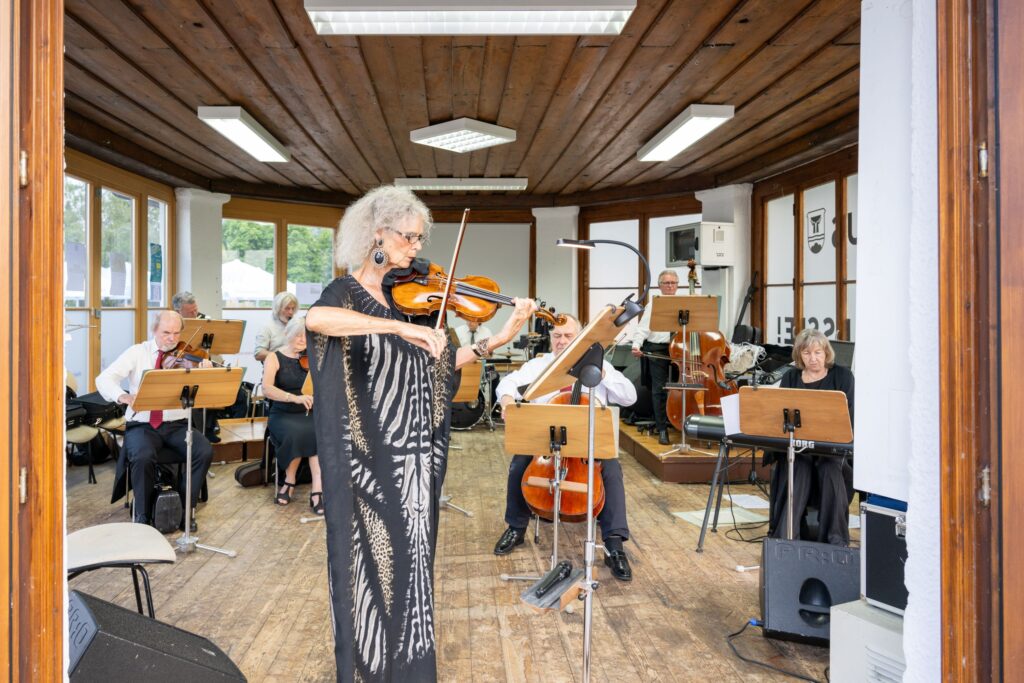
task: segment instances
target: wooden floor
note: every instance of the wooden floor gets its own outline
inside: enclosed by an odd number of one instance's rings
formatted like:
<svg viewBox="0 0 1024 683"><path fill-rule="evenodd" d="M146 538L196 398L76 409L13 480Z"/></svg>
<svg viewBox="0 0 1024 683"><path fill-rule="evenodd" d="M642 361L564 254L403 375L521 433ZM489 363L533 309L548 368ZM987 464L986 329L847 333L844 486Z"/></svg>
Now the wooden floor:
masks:
<svg viewBox="0 0 1024 683"><path fill-rule="evenodd" d="M333 681L332 632L327 603L326 554L322 522L302 524L299 518L309 515L308 486L297 489L298 502L284 508L273 505L271 488L242 489L233 481L234 464L213 467L209 503L199 508L200 541L238 551L236 559L200 550L174 564L150 567L157 619L210 638L231 656L251 681ZM662 483L628 455L622 458L632 539L626 546L635 575L631 584L614 581L602 563L597 575L601 583L595 599L593 678L597 681L763 681L788 679L736 659L724 639L758 613L758 572L737 573L734 567L758 565L760 546L725 538L725 526L708 538L704 554L695 553L699 528L671 514L703 509L708 487ZM536 614L517 597L525 585L501 582L500 574L534 573L546 566L551 527L542 527L539 548L529 540L509 557L495 557L491 548L502 531L506 467L499 431L458 432L453 440L464 449L452 451L446 490L457 504L475 512L470 519L452 511L442 513L436 574L439 681L581 681L582 605L571 614ZM108 503L114 467L109 462L98 467L99 485L87 485L84 467L68 472L68 531L105 522L129 520L124 508ZM736 643L745 654L823 681L828 658L827 649L768 640L751 627ZM101 569L73 580L69 587L135 609L129 572ZM562 549L579 565L583 525L566 525ZM754 487L734 487L734 493L755 493Z"/></svg>

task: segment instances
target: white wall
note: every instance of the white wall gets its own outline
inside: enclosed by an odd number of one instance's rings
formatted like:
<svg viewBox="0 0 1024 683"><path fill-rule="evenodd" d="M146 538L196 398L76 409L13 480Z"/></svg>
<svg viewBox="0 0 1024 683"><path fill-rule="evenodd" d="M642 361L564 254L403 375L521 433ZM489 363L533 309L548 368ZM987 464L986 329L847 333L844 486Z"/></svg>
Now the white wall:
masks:
<svg viewBox="0 0 1024 683"><path fill-rule="evenodd" d="M537 297L560 312L567 312L579 317L578 304L577 267L576 249L555 247L557 239L578 239L578 206L551 208L537 208L532 210L537 227L536 284Z"/></svg>
<svg viewBox="0 0 1024 683"><path fill-rule="evenodd" d="M735 266L713 270L704 270L701 275L702 294L720 296L720 329L727 338L731 338L733 328L751 278L750 231L750 208L752 184L738 184L697 192L695 196L702 204L702 220L734 223ZM748 307L743 319L749 321L750 312ZM683 278L681 285L686 284Z"/></svg>
<svg viewBox="0 0 1024 683"><path fill-rule="evenodd" d="M222 221L223 205L230 199L230 195L213 193L195 189L177 188L176 193L177 284L179 291L191 291L196 297L202 312L211 318L220 318L222 310Z"/></svg>
<svg viewBox="0 0 1024 683"><path fill-rule="evenodd" d="M502 294L517 297L527 297L529 293L529 224L503 224L471 223L467 226L455 276L480 275L496 280ZM427 246L418 255L440 265L447 271L450 264L459 226L455 223L438 223L433 226ZM495 317L484 324L494 333L498 333L511 313L511 307L500 307ZM462 324L453 317L450 322L455 326Z"/></svg>
<svg viewBox="0 0 1024 683"><path fill-rule="evenodd" d="M940 541L938 416L937 331L936 53L934 4L895 0L862 2L859 173L859 235L857 267L857 373L855 487L909 502L907 538L909 555L904 578L910 595L904 625L904 649L907 665L904 681L940 681Z"/></svg>

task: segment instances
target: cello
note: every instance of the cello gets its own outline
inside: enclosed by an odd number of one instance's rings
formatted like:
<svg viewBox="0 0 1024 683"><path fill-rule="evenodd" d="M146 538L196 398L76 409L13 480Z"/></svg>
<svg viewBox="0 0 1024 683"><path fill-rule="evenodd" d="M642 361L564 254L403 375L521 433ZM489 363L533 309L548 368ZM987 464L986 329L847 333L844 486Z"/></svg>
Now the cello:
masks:
<svg viewBox="0 0 1024 683"><path fill-rule="evenodd" d="M539 477L551 481L555 480L554 459L551 455L536 455L524 472L521 483L522 493L527 504L533 513L546 520L553 521L555 513L554 506L554 494L551 487L540 487L527 484L531 477ZM560 492L559 519L565 522L581 522L587 519L587 494L585 490L588 478L588 469L587 460L580 458L561 458L561 468L563 472L562 483L571 482L583 485L584 491L571 491L564 488ZM571 389L563 390L552 399L548 404L573 405L589 405L590 396L582 394L581 384L577 382ZM601 471L601 463L595 460L594 469L593 515L596 517L602 509L605 501L605 492Z"/></svg>

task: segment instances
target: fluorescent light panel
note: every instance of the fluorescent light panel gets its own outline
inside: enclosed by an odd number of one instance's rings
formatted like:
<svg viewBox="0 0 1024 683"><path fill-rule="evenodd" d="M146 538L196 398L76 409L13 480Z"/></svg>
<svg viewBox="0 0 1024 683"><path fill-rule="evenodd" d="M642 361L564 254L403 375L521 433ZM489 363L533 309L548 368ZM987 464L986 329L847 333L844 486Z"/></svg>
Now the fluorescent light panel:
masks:
<svg viewBox="0 0 1024 683"><path fill-rule="evenodd" d="M516 141L516 131L511 129L468 118L460 118L411 131L410 138L412 142L426 145L459 153L463 153Z"/></svg>
<svg viewBox="0 0 1024 683"><path fill-rule="evenodd" d="M504 4L477 0L445 0L441 2L430 2L426 0L379 0L371 4L365 0L305 0L304 6L318 34L373 35L619 35L636 5L635 0L518 0Z"/></svg>
<svg viewBox="0 0 1024 683"><path fill-rule="evenodd" d="M733 117L735 108L731 105L719 105L693 104L688 107L636 153L639 161L668 161Z"/></svg>
<svg viewBox="0 0 1024 683"><path fill-rule="evenodd" d="M199 106L198 117L240 148L261 162L281 163L289 161L290 154L281 143L240 106Z"/></svg>
<svg viewBox="0 0 1024 683"><path fill-rule="evenodd" d="M522 191L526 189L528 184L528 178L396 178L395 185L413 190L452 191Z"/></svg>

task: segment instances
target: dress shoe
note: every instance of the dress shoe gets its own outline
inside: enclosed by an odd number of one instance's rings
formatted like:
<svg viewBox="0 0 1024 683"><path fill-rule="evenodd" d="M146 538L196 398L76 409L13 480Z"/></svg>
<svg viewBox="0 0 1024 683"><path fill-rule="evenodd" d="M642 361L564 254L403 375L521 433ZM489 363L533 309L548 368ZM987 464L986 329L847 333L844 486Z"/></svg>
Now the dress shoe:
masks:
<svg viewBox="0 0 1024 683"><path fill-rule="evenodd" d="M207 435L207 440L212 444L216 444L221 442L221 438L212 432L211 434Z"/></svg>
<svg viewBox="0 0 1024 683"><path fill-rule="evenodd" d="M520 529L508 527L496 543L494 550L494 555L505 555L510 553L515 547L524 543L525 533L525 529Z"/></svg>
<svg viewBox="0 0 1024 683"><path fill-rule="evenodd" d="M190 520L190 533L195 533L198 529L196 518L196 513L194 508L191 513ZM184 513L179 524L179 530L184 531L185 526Z"/></svg>
<svg viewBox="0 0 1024 683"><path fill-rule="evenodd" d="M618 580L627 582L632 580L632 572L626 555L623 550L615 550L606 554L604 562L611 570L612 576Z"/></svg>
<svg viewBox="0 0 1024 683"><path fill-rule="evenodd" d="M660 430L659 433L658 441L660 445L669 445L670 443L667 430Z"/></svg>

